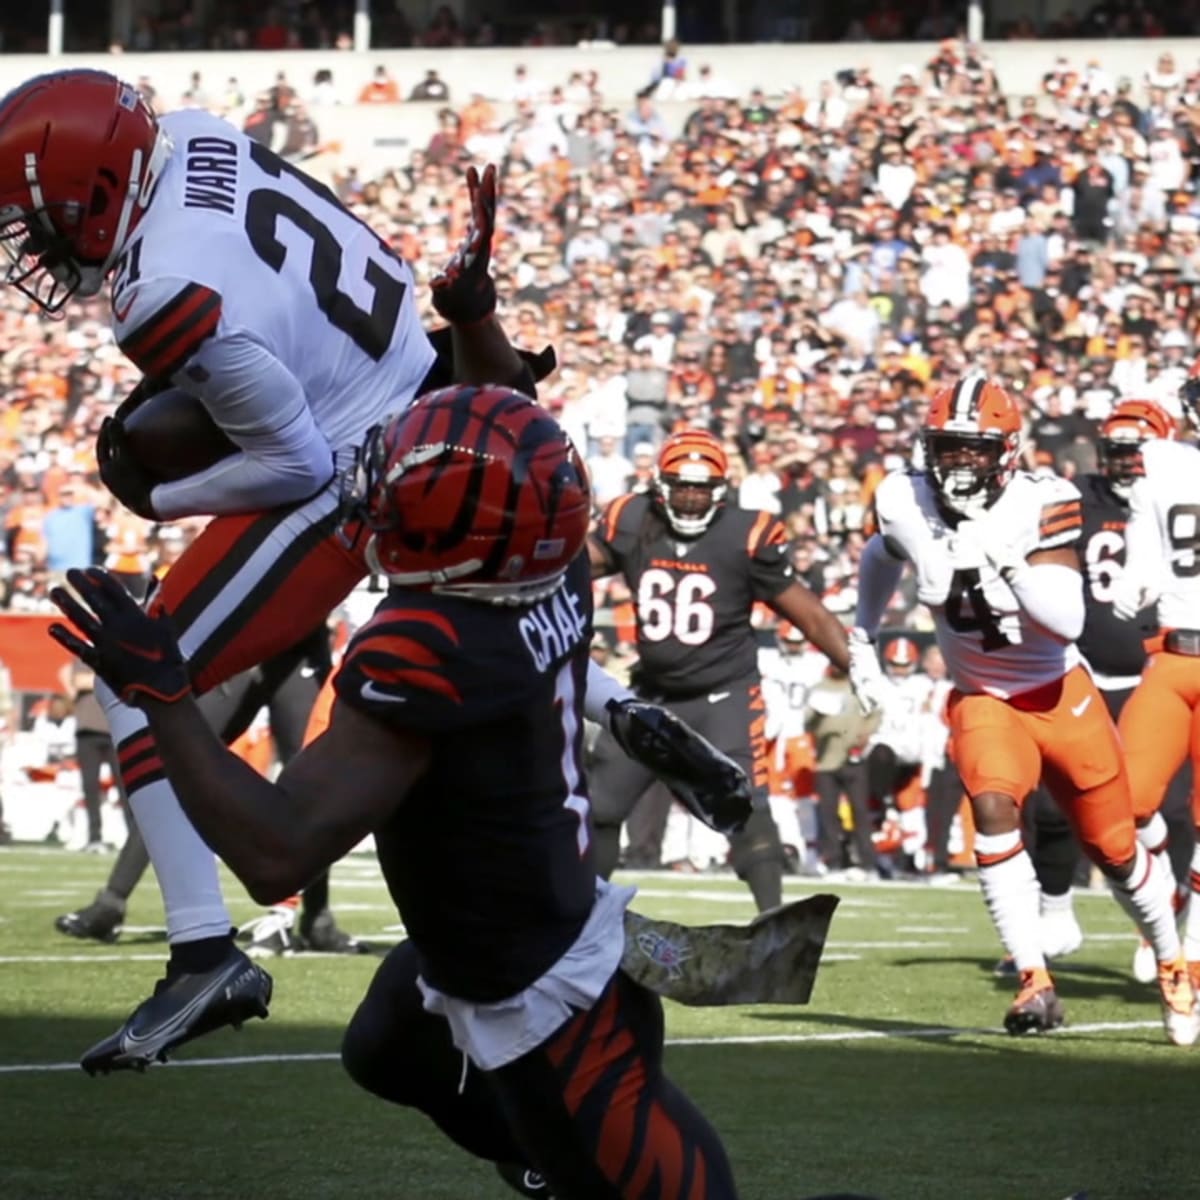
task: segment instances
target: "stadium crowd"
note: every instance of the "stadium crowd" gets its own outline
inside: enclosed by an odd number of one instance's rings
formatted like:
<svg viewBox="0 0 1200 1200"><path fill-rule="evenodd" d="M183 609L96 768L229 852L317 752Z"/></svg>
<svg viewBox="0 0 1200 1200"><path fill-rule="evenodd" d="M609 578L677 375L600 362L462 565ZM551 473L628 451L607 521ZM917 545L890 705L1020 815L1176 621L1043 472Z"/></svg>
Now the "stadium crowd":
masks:
<svg viewBox="0 0 1200 1200"><path fill-rule="evenodd" d="M784 517L798 574L838 613L853 613L856 569L877 481L910 461L925 402L935 385L974 366L1004 380L1026 407L1026 466L1072 475L1094 469L1097 426L1121 396L1152 397L1178 413L1177 392L1195 353L1200 253L1200 67L1148 47L1142 78L1111 78L1099 61L1058 61L1037 95L1009 96L982 51L950 38L924 66L905 67L889 89L858 68L780 95L738 94L708 69L686 67L676 47L638 98L608 97L596 73L540 81L523 69L495 98L514 102L515 116L502 124L492 99L428 94L444 106L430 144L378 178L362 178L350 163L334 172L336 191L428 279L455 248L467 220L463 174L468 163L499 162L504 196L493 266L507 328L523 348L557 347L560 369L540 392L587 455L598 506L650 479L657 448L672 429L703 425L725 440L738 504ZM70 566L99 561L130 575L170 562L195 527L149 526L121 510L98 485L92 448L98 425L137 381L110 337L105 299L73 306L61 322L43 322L12 289L0 293L0 499L7 539L0 560L3 605L22 611L47 610L49 582ZM199 78L178 103L210 106L269 139L339 97L327 77L303 85L283 77L248 105L238 86L208 93ZM619 655L629 640L628 592L610 580L599 597ZM920 634L931 625L909 591L895 599L887 623ZM680 137L672 137L656 105L663 95L695 105ZM376 102L377 75L347 102ZM315 129L295 150L299 158L317 141Z"/></svg>

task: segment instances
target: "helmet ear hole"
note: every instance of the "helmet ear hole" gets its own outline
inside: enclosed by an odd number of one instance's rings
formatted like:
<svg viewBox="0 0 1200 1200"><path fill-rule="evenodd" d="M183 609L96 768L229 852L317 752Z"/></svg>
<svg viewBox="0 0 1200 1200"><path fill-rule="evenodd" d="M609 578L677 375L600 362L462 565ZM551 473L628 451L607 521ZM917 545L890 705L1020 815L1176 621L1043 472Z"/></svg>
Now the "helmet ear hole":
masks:
<svg viewBox="0 0 1200 1200"><path fill-rule="evenodd" d="M103 215L109 207L108 193L101 187L97 185L93 188L88 211L89 218Z"/></svg>

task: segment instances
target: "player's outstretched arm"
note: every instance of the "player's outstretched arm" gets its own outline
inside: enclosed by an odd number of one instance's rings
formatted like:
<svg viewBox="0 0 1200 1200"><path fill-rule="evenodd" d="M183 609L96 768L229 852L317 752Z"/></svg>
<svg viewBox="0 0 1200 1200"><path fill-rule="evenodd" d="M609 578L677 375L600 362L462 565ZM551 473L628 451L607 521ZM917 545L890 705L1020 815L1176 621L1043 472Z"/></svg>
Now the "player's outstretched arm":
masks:
<svg viewBox="0 0 1200 1200"><path fill-rule="evenodd" d="M454 382L471 384L500 383L536 397L536 384L556 366L552 350L546 349L538 355L524 355L512 346L495 314L497 297L490 271L491 246L495 230L497 199L497 178L495 166L489 164L481 177L474 167L468 169L467 182L471 204L471 219L465 239L444 270L431 281L433 307L449 323Z"/></svg>
<svg viewBox="0 0 1200 1200"><path fill-rule="evenodd" d="M52 625L51 636L85 663L126 702L144 709L164 768L187 815L207 844L228 864L258 903L270 904L293 894L372 831L391 813L428 764L428 746L424 739L390 730L345 706L335 706L331 728L296 757L273 785L226 748L207 724L192 696L186 667L166 615L150 616L106 571L69 571L67 579L84 603L57 587L51 597L71 623ZM346 773L345 763L354 762L354 771Z"/></svg>
<svg viewBox="0 0 1200 1200"><path fill-rule="evenodd" d="M800 629L813 644L826 655L834 666L843 671L849 670L849 654L846 633L839 619L823 605L819 598L808 588L797 582L793 582L768 602L776 613Z"/></svg>

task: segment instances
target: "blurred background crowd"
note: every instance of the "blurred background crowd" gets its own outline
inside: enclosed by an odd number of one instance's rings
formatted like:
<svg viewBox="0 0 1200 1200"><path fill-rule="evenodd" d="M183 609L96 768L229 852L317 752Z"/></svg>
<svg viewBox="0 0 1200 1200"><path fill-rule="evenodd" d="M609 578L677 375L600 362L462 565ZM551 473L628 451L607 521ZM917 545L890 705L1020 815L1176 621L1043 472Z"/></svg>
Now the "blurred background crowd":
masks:
<svg viewBox="0 0 1200 1200"><path fill-rule="evenodd" d="M974 366L998 376L1022 400L1027 416L1026 466L1070 475L1095 469L1097 427L1120 397L1152 397L1178 413L1177 391L1195 354L1200 268L1200 56L1184 62L1148 41L1140 75L1113 77L1097 56L1056 60L1035 94L1010 94L983 50L950 36L885 87L853 64L799 88L740 91L672 42L638 95L608 95L596 70L543 79L525 65L469 95L451 95L435 69L408 81L348 58L346 76L278 77L217 86L197 72L184 95L161 95L150 76L139 84L160 110L198 104L218 111L301 163L319 151L321 110L329 105L436 103L437 132L394 168L372 176L343 161L331 175L337 192L427 278L450 256L466 226L465 166L496 161L502 172L502 207L493 263L507 329L523 347L556 346L561 369L540 391L588 457L598 509L628 488L647 487L660 441L678 426L705 425L725 440L733 465L732 502L781 514L791 532L794 567L835 612L850 615L872 492L884 474L908 464L927 398L938 385ZM0 293L0 500L6 539L0 559L0 600L11 610L45 611L48 583L69 566L101 561L125 574L160 568L180 552L195 526L152 527L122 512L97 485L92 448L97 426L137 381L110 337L105 299L73 306L64 320L48 323L29 313L16 292ZM623 584L610 580L598 594L607 647L626 658L633 620ZM888 624L927 639L929 616L904 592L893 602ZM1133 11L1164 24L1194 21L1198 6L1106 5L1088 13ZM658 111L667 101L689 105L681 134ZM863 22L904 5L847 6Z"/></svg>

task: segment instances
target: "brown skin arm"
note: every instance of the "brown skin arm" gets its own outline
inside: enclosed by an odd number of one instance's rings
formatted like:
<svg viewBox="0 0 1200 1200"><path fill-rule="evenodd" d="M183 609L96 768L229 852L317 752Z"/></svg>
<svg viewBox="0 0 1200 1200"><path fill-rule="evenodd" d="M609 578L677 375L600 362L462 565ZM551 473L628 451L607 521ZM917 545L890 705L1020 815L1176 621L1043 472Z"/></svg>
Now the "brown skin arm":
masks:
<svg viewBox="0 0 1200 1200"><path fill-rule="evenodd" d="M591 568L591 578L596 579L615 574L617 568L604 544L595 535L589 535L587 539L587 551Z"/></svg>
<svg viewBox="0 0 1200 1200"><path fill-rule="evenodd" d="M518 378L523 369L523 361L512 346L495 314L469 326L451 325L451 332L454 360L454 382L468 384L501 383Z"/></svg>
<svg viewBox="0 0 1200 1200"><path fill-rule="evenodd" d="M1036 565L1044 563L1066 566L1079 573L1080 569L1078 548L1073 545L1050 549L1036 550L1027 556L1027 562L1031 565Z"/></svg>
<svg viewBox="0 0 1200 1200"><path fill-rule="evenodd" d="M293 895L388 818L429 764L430 750L426 738L393 730L340 702L335 702L330 728L290 762L273 784L227 749L207 725L192 697L173 703L146 703L144 708L167 773L185 812L206 843L228 864L257 903L270 904Z"/></svg>
<svg viewBox="0 0 1200 1200"><path fill-rule="evenodd" d="M849 655L846 633L839 619L824 606L814 592L798 582L793 582L767 603L778 614L801 630L804 634L830 661L839 671L849 672Z"/></svg>

